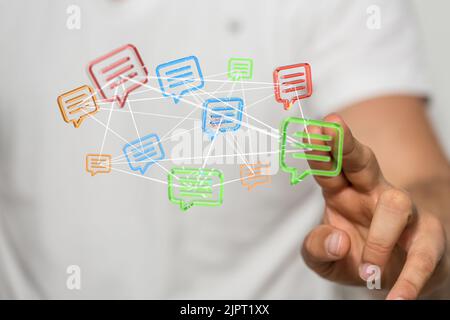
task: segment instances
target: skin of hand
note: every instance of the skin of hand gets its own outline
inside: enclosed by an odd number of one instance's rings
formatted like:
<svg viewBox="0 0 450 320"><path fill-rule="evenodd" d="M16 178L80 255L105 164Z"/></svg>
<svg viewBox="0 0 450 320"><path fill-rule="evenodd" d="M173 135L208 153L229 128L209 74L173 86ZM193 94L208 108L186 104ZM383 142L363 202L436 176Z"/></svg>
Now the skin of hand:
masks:
<svg viewBox="0 0 450 320"><path fill-rule="evenodd" d="M381 272L382 287L390 289L386 299L417 299L419 295L433 292L446 281L449 271L446 231L449 227L448 218L449 212L435 212L449 207L449 196L431 195L424 200L409 193L406 186L413 185L420 188L422 181L428 182L448 174L448 163L439 148L438 144L426 122L426 117L422 119L423 101L417 98L403 97L390 97L382 99L377 99L343 112L342 116L334 114L328 116L323 120L341 124L344 130L343 164L341 175L334 177L326 177L314 176L322 190L325 203L323 222L309 233L304 240L301 251L306 264L320 276L339 283L357 285L366 285L366 281L373 271L372 266L377 266ZM417 159L410 159L414 154L402 152L402 141L397 142L398 151L394 152L380 143L378 132L373 132L377 137L371 137L370 130L364 130L364 123L360 117L369 115L368 121L376 121L377 114L385 115L383 111L394 109L394 105L401 109L391 116L400 119L419 117L412 125L412 130L425 126L421 139L414 140L414 133L404 150L417 150ZM373 150L355 138L343 117L351 123L355 123L368 145L372 141L382 158L382 167ZM421 153L420 142L435 144L436 154L427 155L427 161ZM334 135L334 131L323 128L311 127L309 132ZM327 164L310 161L310 167L320 169L326 169ZM435 160L434 169L417 170L416 166L430 166L430 159ZM398 135L385 140L384 144L395 144ZM386 130L395 136L397 128L388 126ZM405 161L402 166L395 168L401 158ZM383 123L379 123L378 131L384 131ZM386 177L383 173L385 168L390 174ZM414 149L409 143L418 144ZM450 185L449 180L445 180L446 186ZM423 147L429 152L431 147ZM394 168L390 167L389 163L394 163ZM388 160L394 156L393 162Z"/></svg>

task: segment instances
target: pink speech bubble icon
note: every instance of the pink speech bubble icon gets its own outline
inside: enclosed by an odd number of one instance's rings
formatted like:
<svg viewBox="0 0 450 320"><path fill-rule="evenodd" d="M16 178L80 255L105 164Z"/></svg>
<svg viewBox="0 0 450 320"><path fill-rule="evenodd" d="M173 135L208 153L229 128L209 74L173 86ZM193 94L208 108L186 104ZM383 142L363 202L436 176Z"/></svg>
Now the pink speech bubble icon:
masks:
<svg viewBox="0 0 450 320"><path fill-rule="evenodd" d="M279 67L273 71L273 77L275 93L275 98L277 102L283 103L285 111L289 109L295 101L309 97L312 95L312 81L310 64L305 63L297 64Z"/></svg>
<svg viewBox="0 0 450 320"><path fill-rule="evenodd" d="M148 72L135 46L128 44L98 58L89 64L88 68L88 72L96 88L101 96L107 101L112 101L117 100L120 107L123 107L129 93L135 90L144 84L148 82Z"/></svg>

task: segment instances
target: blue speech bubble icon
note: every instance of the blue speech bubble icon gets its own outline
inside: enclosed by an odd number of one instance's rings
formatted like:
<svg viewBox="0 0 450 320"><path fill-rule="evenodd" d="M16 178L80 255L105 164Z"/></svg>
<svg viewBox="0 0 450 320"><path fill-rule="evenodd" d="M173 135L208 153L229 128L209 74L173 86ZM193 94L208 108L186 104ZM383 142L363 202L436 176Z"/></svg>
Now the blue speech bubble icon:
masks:
<svg viewBox="0 0 450 320"><path fill-rule="evenodd" d="M164 96L173 98L174 103L178 103L183 95L200 89L204 87L204 80L198 59L194 56L190 56L158 65L156 69L156 73L160 89Z"/></svg>
<svg viewBox="0 0 450 320"><path fill-rule="evenodd" d="M135 171L139 171L141 174L145 174L149 167L156 162L165 158L165 154L159 139L158 135L154 134L149 134L126 144L123 148L124 153L128 163L131 170Z"/></svg>
<svg viewBox="0 0 450 320"><path fill-rule="evenodd" d="M234 97L235 98L229 98L209 99L205 101L203 105L202 122L202 130L209 136L212 141L218 133L224 133L228 131L237 131L241 126L244 103L242 99Z"/></svg>

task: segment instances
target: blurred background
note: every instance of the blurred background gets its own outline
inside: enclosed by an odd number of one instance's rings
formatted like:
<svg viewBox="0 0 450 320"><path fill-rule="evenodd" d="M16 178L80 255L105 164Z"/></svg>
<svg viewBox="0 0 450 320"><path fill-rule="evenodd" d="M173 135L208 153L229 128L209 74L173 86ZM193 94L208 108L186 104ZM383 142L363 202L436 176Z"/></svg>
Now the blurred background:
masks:
<svg viewBox="0 0 450 320"><path fill-rule="evenodd" d="M448 156L450 157L450 128L448 125L448 119L450 119L450 111L448 103L450 100L450 92L449 88L450 84L450 42L448 34L450 28L448 20L448 12L450 12L450 1L446 0L434 0L430 1L418 0L414 0L424 49L425 56L427 60L430 81L434 90L434 98L431 102L432 108L430 114L435 124L435 128L439 135L441 141L444 146Z"/></svg>
<svg viewBox="0 0 450 320"><path fill-rule="evenodd" d="M300 290L305 297L327 297L329 283L322 282L305 267L298 254L298 248L304 236L319 221L322 208L321 194L311 180L298 189L289 188L284 175L279 175L276 187L250 195L237 188L227 189L228 206L213 214L206 214L207 207L195 215L180 215L179 209L167 201L162 201L149 210L149 193L155 199L166 199L167 189L140 179L132 179L124 175L104 178L93 183L80 164L86 150L97 150L105 129L94 123L77 132L63 123L55 103L56 95L75 84L88 80L83 69L87 61L122 43L137 43L152 67L168 58L186 52L200 52L205 59L201 60L209 74L220 74L235 49L242 47L243 53L255 51L261 54L260 75L268 69L269 75L275 63L302 60L303 56L293 59L300 49L293 51L290 44L272 30L270 23L255 24L258 28L239 31L240 21L248 18L244 6L256 12L259 8L252 2L221 0L215 29L205 30L195 23L186 24L179 16L193 1L165 1L148 17L138 5L129 17L138 17L135 23L121 16L120 8L108 8L123 1L12 1L0 0L0 17L0 35L11 41L2 41L0 73L6 74L18 64L29 79L7 80L0 88L0 139L0 181L0 207L0 297L47 297L72 298L74 293L66 289L66 266L74 264L83 265L83 295L88 298L145 297L204 297L204 291L211 298L225 298L238 291L234 298L249 297L297 297ZM448 18L450 0L411 0L415 8L430 80L434 93L429 114L446 153L450 158L450 111L447 103L450 99L450 52ZM87 27L78 32L66 31L66 6L77 3L85 9ZM192 30L184 41L167 41L161 26ZM220 31L223 39L217 45L198 48L197 43L204 43L206 33ZM253 110L258 118L265 116L277 125L283 113L264 113L275 103L267 101L268 107ZM137 136L130 122L119 120L113 125L128 138ZM170 108L163 102L151 106L158 113L174 112L184 116L186 110ZM213 14L197 7L191 21ZM78 206L67 206L76 190L82 200ZM166 132L168 126L166 122L154 121L151 127ZM263 36L254 38L255 45L249 45L246 34L256 31ZM120 150L123 141L109 139L111 150ZM117 37L98 37L111 27L115 28ZM142 23L145 27L142 34L132 34L133 27ZM275 236L267 237L267 230L277 229ZM30 87L26 95L19 91L22 86ZM15 141L10 136L16 137L21 143L14 151ZM292 21L297 22L296 12L289 12ZM76 43L84 50L68 50ZM31 109L28 102L34 100L40 102ZM21 12L19 20L8 12ZM267 40L266 34L278 41L273 44ZM278 13L274 10L268 10L271 19ZM362 10L356 20L367 18ZM353 292L346 297L365 297ZM171 25L161 24L169 16ZM298 211L297 201L306 206ZM32 55L34 47L39 47L38 54ZM139 125L148 124L142 116ZM366 0L371 5L379 0ZM152 1L142 0L149 7ZM47 77L43 82L41 74Z"/></svg>

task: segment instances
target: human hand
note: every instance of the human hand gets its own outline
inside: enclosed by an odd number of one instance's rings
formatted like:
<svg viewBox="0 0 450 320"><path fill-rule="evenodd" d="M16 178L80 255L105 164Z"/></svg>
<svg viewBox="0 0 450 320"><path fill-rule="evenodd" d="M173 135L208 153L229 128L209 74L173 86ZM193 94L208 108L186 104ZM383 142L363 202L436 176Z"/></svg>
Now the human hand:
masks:
<svg viewBox="0 0 450 320"><path fill-rule="evenodd" d="M381 271L382 287L390 289L386 299L416 299L420 294L437 288L447 278L449 265L447 260L445 231L439 219L433 214L415 206L413 199L407 192L390 184L384 177L374 154L371 149L356 140L348 127L338 115L333 114L325 118L325 121L339 123L344 129L343 165L341 175L334 177L315 176L317 183L321 186L325 203L325 210L322 224L313 229L305 239L302 248L302 254L307 265L319 275L329 280L345 284L365 285L367 278L371 275L370 266L376 265ZM309 132L335 135L334 131L324 128L311 127ZM311 168L323 169L329 164L310 161Z"/></svg>

